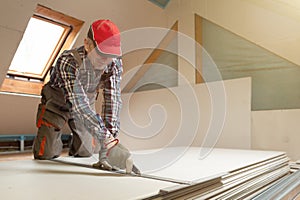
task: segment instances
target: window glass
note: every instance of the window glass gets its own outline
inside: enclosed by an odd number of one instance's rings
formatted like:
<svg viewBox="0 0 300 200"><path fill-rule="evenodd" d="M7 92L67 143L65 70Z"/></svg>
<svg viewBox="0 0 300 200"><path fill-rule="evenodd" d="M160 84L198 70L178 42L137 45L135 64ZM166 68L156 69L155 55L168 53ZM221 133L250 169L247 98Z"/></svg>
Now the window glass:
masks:
<svg viewBox="0 0 300 200"><path fill-rule="evenodd" d="M52 54L64 32L64 28L58 25L42 20L32 17L29 22L25 32L17 50L13 59L10 66L9 70L22 73L42 74Z"/></svg>

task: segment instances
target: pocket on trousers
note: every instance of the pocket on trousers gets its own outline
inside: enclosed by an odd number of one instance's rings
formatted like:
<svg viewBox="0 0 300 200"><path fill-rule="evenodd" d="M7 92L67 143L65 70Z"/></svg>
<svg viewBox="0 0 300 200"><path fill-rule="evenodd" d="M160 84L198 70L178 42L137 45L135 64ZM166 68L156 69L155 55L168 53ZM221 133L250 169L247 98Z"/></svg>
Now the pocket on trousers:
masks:
<svg viewBox="0 0 300 200"><path fill-rule="evenodd" d="M66 119L62 117L62 116L47 109L45 105L43 104L39 104L38 109L37 115L37 119L36 124L37 122L37 127L39 127L43 124L47 125L51 125L57 129L60 130L62 129L66 122Z"/></svg>
<svg viewBox="0 0 300 200"><path fill-rule="evenodd" d="M43 119L50 123L57 129L61 130L65 124L66 122L66 120L61 116L57 114L46 109L45 113L44 114Z"/></svg>

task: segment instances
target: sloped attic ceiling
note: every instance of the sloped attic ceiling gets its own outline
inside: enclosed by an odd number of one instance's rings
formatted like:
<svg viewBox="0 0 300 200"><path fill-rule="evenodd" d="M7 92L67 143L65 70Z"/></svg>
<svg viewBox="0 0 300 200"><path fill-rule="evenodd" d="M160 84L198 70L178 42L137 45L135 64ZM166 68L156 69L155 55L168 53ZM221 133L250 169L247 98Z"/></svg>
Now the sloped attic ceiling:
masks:
<svg viewBox="0 0 300 200"><path fill-rule="evenodd" d="M148 0L151 2L160 7L164 9L166 7L170 0Z"/></svg>
<svg viewBox="0 0 300 200"><path fill-rule="evenodd" d="M278 13L284 16L286 16L292 19L296 19L294 20L300 21L300 1L298 0L288 0L290 1L282 0L247 0L248 2L266 9L276 13Z"/></svg>

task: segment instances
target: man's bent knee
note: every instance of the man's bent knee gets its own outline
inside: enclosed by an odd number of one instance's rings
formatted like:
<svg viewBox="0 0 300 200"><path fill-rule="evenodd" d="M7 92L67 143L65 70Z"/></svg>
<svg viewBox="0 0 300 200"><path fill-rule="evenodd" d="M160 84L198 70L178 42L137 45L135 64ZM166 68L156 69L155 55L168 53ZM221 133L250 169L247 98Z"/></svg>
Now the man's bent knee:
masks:
<svg viewBox="0 0 300 200"><path fill-rule="evenodd" d="M60 133L54 131L54 127L48 127L43 125L39 128L37 136L35 138L33 146L33 154L35 159L41 159L45 160L52 159L59 156L62 150L62 146L63 146L62 142L60 138Z"/></svg>

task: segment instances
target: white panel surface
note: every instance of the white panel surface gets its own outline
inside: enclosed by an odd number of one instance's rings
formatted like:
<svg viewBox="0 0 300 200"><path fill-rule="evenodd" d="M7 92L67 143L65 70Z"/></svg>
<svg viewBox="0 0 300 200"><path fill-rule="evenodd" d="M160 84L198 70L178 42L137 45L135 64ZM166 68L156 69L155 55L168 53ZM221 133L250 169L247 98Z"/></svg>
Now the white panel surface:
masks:
<svg viewBox="0 0 300 200"><path fill-rule="evenodd" d="M225 174L244 167L284 154L283 152L269 151L237 150L239 149L223 149L215 148L205 157L200 156L203 149L194 147L187 149L180 147L175 147L162 150L153 150L135 151L133 156L137 166L139 167L142 172L158 176L171 178L180 180L197 182L199 180L209 177L215 176L219 174Z"/></svg>
<svg viewBox="0 0 300 200"><path fill-rule="evenodd" d="M121 132L119 136L122 142L129 148L133 150L145 149L162 148L174 146L200 146L224 148L232 148L249 149L251 146L250 127L251 99L251 78L236 79L205 84L191 85L148 91L139 92L122 95L123 102L123 106L121 114Z"/></svg>
<svg viewBox="0 0 300 200"><path fill-rule="evenodd" d="M14 161L0 162L0 188L1 198L13 200L22 199L26 200L41 199L45 200L56 199L88 199L92 198L103 199L139 199L158 194L160 189L173 187L179 185L169 182L149 179L138 177L125 176L108 172L49 161L24 160L22 161ZM155 159L148 156L150 151L145 151L133 152L136 165L141 169L142 173L164 177L192 181L196 182L215 175L225 174L268 159L285 154L281 152L223 149L215 149L205 158L199 160L199 148L192 148L182 152L183 148L171 148L166 152L160 153L161 156ZM64 157L60 158L79 163L92 163L96 161L95 157L87 158L76 158ZM164 165L163 159L167 160L174 155L179 155L177 159ZM157 166L161 167L155 169Z"/></svg>
<svg viewBox="0 0 300 200"><path fill-rule="evenodd" d="M95 199L108 199L112 200L129 199L138 199L157 194L160 188L174 186L175 184L166 182L118 175L107 172L62 164L51 161L41 161L28 160L24 161L18 161L0 162L0 187L1 199L20 200L18 199L29 200L39 200L70 199L74 200Z"/></svg>
<svg viewBox="0 0 300 200"><path fill-rule="evenodd" d="M172 147L164 149L157 149L133 151L132 155L135 164L143 174L153 175L159 177L172 179L184 182L188 182L195 183L208 177L213 177L226 174L231 172L259 162L285 154L284 152L270 151L255 151L251 150L225 149L215 148L205 157L200 156L203 149L194 147L189 148L181 147ZM91 164L97 162L98 155L96 153L93 157L87 158L82 158L62 157L58 159L73 162Z"/></svg>
<svg viewBox="0 0 300 200"><path fill-rule="evenodd" d="M2 113L5 113L5 115L2 115L1 123L0 134L35 134L37 130L36 125L36 114L39 102L40 102L40 97L34 96L29 96L23 95L25 96L10 94L0 93L0 109ZM17 125L13 125L9 121L9 123L4 120L13 119L18 122ZM25 118L21 113L26 115Z"/></svg>
<svg viewBox="0 0 300 200"><path fill-rule="evenodd" d="M300 147L299 143L300 139L300 126L299 122L300 114L300 109L291 109L289 110L279 110L257 111L252 111L252 137L253 149L272 150L281 151L285 151L290 158L294 161L300 159Z"/></svg>

